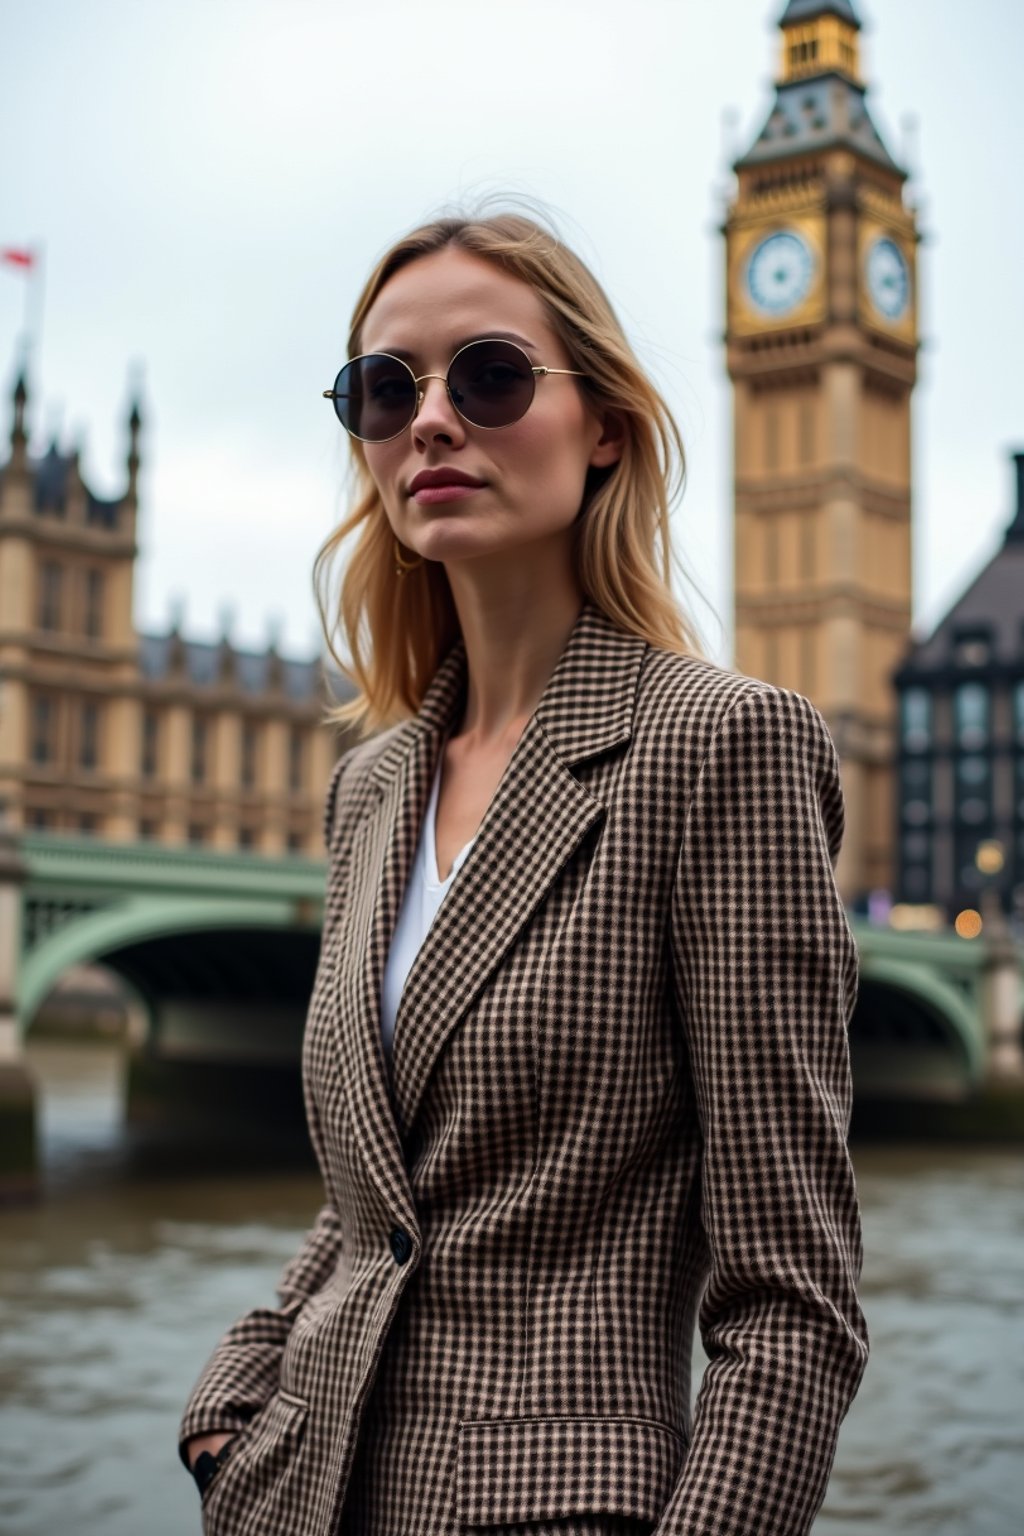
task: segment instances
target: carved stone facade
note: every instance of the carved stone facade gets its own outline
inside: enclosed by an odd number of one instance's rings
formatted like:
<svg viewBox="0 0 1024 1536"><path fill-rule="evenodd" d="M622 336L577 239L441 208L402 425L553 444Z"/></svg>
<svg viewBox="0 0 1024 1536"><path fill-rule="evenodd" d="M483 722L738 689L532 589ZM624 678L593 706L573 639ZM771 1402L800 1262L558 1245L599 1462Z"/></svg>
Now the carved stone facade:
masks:
<svg viewBox="0 0 1024 1536"><path fill-rule="evenodd" d="M11 830L39 828L114 841L190 842L221 850L244 848L266 855L323 857L321 818L324 793L342 738L321 722L324 705L351 696L349 684L320 658L295 660L279 655L273 640L261 654L234 647L227 632L214 644L190 640L180 632L180 616L167 634L137 634L133 621L133 587L137 542L140 411L134 404L128 420L127 486L121 499L104 502L83 481L77 452L62 453L55 442L39 457L29 454L24 377L15 384L9 458L0 471L0 794Z"/></svg>

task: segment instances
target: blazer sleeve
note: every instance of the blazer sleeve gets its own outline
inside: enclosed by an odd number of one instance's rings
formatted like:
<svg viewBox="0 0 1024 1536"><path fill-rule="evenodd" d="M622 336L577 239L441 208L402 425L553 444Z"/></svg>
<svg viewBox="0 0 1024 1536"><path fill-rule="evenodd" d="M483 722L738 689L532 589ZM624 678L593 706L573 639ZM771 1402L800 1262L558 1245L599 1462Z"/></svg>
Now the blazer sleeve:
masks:
<svg viewBox="0 0 1024 1536"><path fill-rule="evenodd" d="M278 1385L281 1359L292 1323L306 1301L330 1279L342 1252L341 1226L330 1192L325 1155L308 1085L304 1088L310 1136L324 1182L326 1199L300 1248L282 1272L275 1287L279 1306L253 1308L233 1323L215 1347L192 1390L178 1428L178 1448L181 1461L188 1469L187 1440L199 1434L240 1431L266 1402ZM322 816L323 838L330 859L336 848L336 806L341 778L352 748L337 760L329 780ZM328 938L328 925L339 917L328 898L321 938L321 954Z"/></svg>
<svg viewBox="0 0 1024 1536"><path fill-rule="evenodd" d="M708 1362L694 1407L693 1431L681 1474L654 1536L806 1536L824 1499L842 1421L860 1384L869 1352L868 1331L856 1292L862 1265L862 1229L847 1136L853 1102L847 1030L857 996L859 954L833 874L844 831L844 803L836 750L823 717L805 696L766 683L740 695L718 723L692 793L674 881L671 915L673 973L703 1139L701 1213L710 1267L697 1319Z"/></svg>

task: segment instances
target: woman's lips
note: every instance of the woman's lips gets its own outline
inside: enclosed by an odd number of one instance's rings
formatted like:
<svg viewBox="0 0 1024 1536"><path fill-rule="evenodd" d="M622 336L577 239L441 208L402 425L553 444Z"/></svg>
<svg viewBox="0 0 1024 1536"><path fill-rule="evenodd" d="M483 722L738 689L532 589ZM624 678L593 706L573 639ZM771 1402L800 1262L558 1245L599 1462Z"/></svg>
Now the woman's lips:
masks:
<svg viewBox="0 0 1024 1536"><path fill-rule="evenodd" d="M472 495L484 486L452 483L443 485L425 486L413 493L413 499L420 504L433 504L462 498Z"/></svg>

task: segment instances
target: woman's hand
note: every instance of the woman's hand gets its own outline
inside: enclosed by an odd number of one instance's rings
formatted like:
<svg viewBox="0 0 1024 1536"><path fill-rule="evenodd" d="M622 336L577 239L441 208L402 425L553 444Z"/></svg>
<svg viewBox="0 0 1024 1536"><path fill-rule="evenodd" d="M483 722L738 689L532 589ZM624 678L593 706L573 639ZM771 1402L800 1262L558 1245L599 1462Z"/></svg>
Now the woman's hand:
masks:
<svg viewBox="0 0 1024 1536"><path fill-rule="evenodd" d="M207 1434L191 1437L187 1443L186 1452L188 1456L190 1471L194 1466L197 1457L205 1450L214 1455L233 1437L235 1432L214 1432Z"/></svg>

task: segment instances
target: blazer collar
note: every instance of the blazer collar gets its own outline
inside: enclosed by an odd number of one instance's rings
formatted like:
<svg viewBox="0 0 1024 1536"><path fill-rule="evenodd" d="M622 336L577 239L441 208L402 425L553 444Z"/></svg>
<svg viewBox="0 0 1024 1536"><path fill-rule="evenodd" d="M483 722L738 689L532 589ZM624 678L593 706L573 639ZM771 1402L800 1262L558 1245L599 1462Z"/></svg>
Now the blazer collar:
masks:
<svg viewBox="0 0 1024 1536"><path fill-rule="evenodd" d="M555 754L569 767L629 740L639 668L646 643L641 637L623 632L589 599L585 597L577 619L535 710L531 726L536 722L546 733ZM416 732L432 736L435 751L462 711L468 675L465 642L460 636L438 667L418 710L375 762L370 776L386 791L416 748Z"/></svg>
<svg viewBox="0 0 1024 1536"><path fill-rule="evenodd" d="M406 979L395 1026L392 1071L388 1070L381 1043L380 996L385 963L410 871L441 745L460 712L467 680L466 648L461 637L437 668L417 714L395 733L370 770L380 797L353 830L348 936L339 949L334 1010L343 1075L354 1123L362 1128L364 1157L382 1196L414 1226L416 1221L402 1144L414 1121L431 1072L444 1045L590 829L604 817L606 806L571 769L630 741L639 675L647 641L617 628L596 605L586 598L561 654L477 830L475 841L440 907Z"/></svg>

